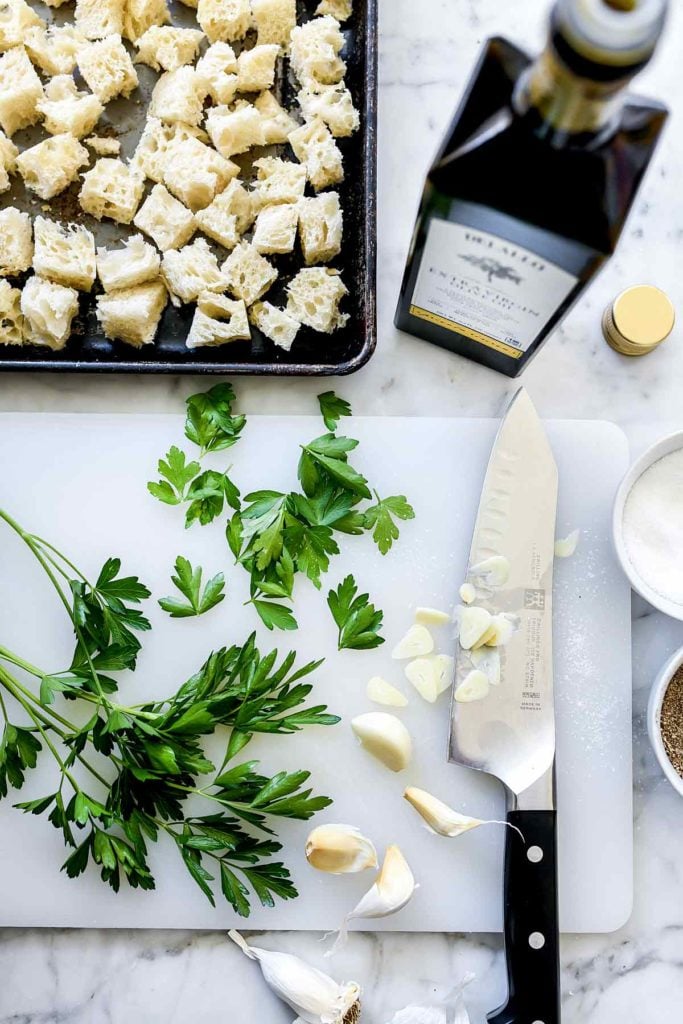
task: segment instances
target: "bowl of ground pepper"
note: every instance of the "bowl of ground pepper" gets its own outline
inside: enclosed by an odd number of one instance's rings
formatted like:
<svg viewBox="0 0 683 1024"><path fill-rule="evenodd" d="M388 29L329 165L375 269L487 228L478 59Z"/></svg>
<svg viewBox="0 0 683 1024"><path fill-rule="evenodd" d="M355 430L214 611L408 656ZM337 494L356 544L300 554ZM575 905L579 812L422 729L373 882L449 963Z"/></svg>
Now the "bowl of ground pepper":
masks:
<svg viewBox="0 0 683 1024"><path fill-rule="evenodd" d="M653 749L664 773L676 790L683 796L683 648L680 648L669 660L658 675L651 692L648 708L648 732Z"/></svg>

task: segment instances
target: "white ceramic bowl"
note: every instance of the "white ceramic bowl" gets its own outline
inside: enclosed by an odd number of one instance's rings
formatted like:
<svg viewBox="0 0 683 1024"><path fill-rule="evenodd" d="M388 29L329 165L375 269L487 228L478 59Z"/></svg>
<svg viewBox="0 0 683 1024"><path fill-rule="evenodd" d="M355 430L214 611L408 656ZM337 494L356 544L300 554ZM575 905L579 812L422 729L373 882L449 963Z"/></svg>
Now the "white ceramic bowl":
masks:
<svg viewBox="0 0 683 1024"><path fill-rule="evenodd" d="M683 797L683 780L671 763L665 749L661 733L661 710L664 697L670 682L676 672L683 664L683 647L672 656L662 669L654 682L649 699L647 718L648 732L652 747L656 755L663 772L678 793Z"/></svg>
<svg viewBox="0 0 683 1024"><path fill-rule="evenodd" d="M613 536L614 544L619 561L634 590L649 602L655 608L676 619L683 621L683 604L672 601L655 591L636 571L630 560L623 536L623 520L626 501L635 483L644 472L663 457L683 448L683 432L678 432L660 440L649 449L631 466L618 489L613 510Z"/></svg>

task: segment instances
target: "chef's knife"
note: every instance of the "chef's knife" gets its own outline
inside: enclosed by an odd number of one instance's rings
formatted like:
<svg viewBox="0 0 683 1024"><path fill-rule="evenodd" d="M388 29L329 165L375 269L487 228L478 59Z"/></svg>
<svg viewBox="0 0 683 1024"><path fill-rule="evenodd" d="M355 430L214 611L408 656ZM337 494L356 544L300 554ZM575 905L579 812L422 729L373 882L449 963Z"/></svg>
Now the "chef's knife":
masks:
<svg viewBox="0 0 683 1024"><path fill-rule="evenodd" d="M491 685L486 697L466 703L453 699L450 742L450 760L494 775L507 786L508 799L507 829L504 876L505 945L509 987L507 1002L487 1018L494 1024L558 1024L560 1017L559 951L554 784L555 737L552 668L552 583L558 483L558 471L541 422L525 389L515 395L499 430L488 465L470 553L468 581L480 587L477 603L494 613L508 613L516 628L508 644L500 649L501 673L499 685ZM480 589L487 582L471 570L492 556L503 556L509 564L509 576L504 585ZM459 650L454 690L475 667L469 651Z"/></svg>

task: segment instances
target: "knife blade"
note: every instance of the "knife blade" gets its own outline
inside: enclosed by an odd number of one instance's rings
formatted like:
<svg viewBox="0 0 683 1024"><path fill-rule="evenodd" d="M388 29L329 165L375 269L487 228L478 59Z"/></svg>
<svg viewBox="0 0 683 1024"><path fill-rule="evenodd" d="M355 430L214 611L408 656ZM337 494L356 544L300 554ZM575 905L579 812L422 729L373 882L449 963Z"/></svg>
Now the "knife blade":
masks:
<svg viewBox="0 0 683 1024"><path fill-rule="evenodd" d="M494 614L504 614L514 628L508 644L496 649L500 660L500 681L482 699L462 702L454 698L460 684L479 664L496 683L489 661L497 656L489 650L485 658L461 647L456 659L449 748L449 760L493 775L507 786L508 810L504 876L505 945L508 977L508 998L503 1007L487 1017L494 1024L558 1024L560 1017L559 950L556 855L556 817L554 791L555 731L552 661L552 583L558 487L558 470L542 424L527 392L521 388L513 399L498 432L487 469L472 541L467 578L477 589L476 604ZM507 578L494 587L481 564L495 556L503 557Z"/></svg>

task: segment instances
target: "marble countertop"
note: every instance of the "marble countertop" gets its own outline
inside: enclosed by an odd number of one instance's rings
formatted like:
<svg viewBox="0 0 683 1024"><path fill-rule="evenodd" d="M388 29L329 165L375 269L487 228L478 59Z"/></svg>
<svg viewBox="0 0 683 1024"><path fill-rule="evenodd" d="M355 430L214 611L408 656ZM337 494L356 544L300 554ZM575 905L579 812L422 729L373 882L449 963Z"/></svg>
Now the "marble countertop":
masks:
<svg viewBox="0 0 683 1024"><path fill-rule="evenodd" d="M423 174L454 108L481 42L489 34L503 34L533 49L541 45L547 0L501 4L494 0L381 0L379 175L379 344L376 356L362 372L338 385L359 414L497 416L518 383L394 331L392 316ZM683 211L679 184L683 166L683 82L678 45L683 33L683 9L676 3L667 37L653 65L642 76L642 90L665 100L674 108L671 121L614 259L522 378L543 416L612 419L625 429L635 454L659 435L682 427L683 327L658 351L639 361L615 355L602 340L599 315L610 298L625 285L646 281L660 285L683 310L679 251L683 238ZM242 1024L289 1024L293 1015L270 996L254 967L220 934L169 932L67 932L0 930L0 1024L110 1024L238 1021ZM647 742L644 714L650 682L665 658L683 642L683 625L634 603L635 908L630 922L615 935L562 937L564 1020L567 1024L650 1024L655 1019L679 1019L683 996L683 805L660 773ZM498 936L358 934L334 961L335 975L362 983L366 1024L384 1024L407 1003L439 1002L468 970L477 975L467 994L474 1024L503 998L505 986L501 944ZM125 411L176 411L183 396L197 386L193 380L5 375L0 380L0 410ZM288 380L237 382L245 411L309 412L320 383ZM272 933L259 936L260 945L293 951L323 967L319 935Z"/></svg>

